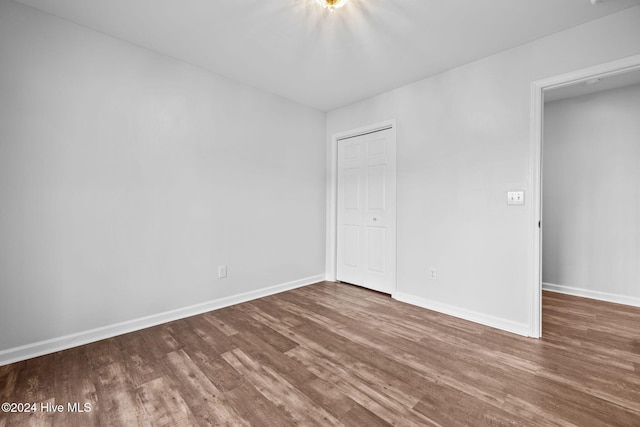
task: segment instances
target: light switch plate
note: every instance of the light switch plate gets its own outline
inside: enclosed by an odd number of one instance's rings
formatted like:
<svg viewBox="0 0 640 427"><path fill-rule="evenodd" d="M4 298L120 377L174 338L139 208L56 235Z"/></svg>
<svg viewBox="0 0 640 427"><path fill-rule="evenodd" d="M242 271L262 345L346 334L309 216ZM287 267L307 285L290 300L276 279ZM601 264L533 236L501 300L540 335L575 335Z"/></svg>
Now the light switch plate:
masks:
<svg viewBox="0 0 640 427"><path fill-rule="evenodd" d="M524 205L524 191L508 191L507 194L507 204L510 205Z"/></svg>

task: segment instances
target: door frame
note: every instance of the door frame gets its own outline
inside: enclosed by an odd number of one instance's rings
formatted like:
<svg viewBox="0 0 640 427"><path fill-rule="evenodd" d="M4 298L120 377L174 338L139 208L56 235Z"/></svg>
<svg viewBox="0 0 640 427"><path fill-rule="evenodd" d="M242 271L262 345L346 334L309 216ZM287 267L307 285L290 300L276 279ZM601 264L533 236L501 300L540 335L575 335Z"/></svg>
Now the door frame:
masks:
<svg viewBox="0 0 640 427"><path fill-rule="evenodd" d="M326 227L327 231L326 244L326 280L334 282L337 281L337 238L338 226L337 221L338 193L337 189L338 181L338 141L346 138L353 137L386 129L391 129L394 154L396 153L397 133L396 118L345 131L336 133L331 136L329 150L329 163L327 202L327 222ZM392 225L396 235L396 239L393 243L394 247L393 256L396 257L397 251L397 184L396 187L396 219ZM394 293L396 289L397 263L396 261L394 271L392 272L393 282L392 287ZM396 177L397 175L397 159L396 161Z"/></svg>
<svg viewBox="0 0 640 427"><path fill-rule="evenodd" d="M542 337L542 228L538 226L542 218L542 190L543 168L542 161L543 139L544 92L549 90L580 83L596 78L603 78L634 71L640 70L640 54L555 76L533 82L531 86L531 126L530 145L531 153L532 193L531 226L533 262L533 278L531 291L529 320L531 337L538 338Z"/></svg>

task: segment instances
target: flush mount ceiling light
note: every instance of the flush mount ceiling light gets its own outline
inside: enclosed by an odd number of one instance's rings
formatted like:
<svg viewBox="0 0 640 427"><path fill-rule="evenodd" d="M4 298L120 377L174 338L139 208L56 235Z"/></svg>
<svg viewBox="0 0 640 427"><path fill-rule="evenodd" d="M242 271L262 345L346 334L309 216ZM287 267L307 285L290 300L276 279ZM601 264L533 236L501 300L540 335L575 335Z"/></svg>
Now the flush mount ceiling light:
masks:
<svg viewBox="0 0 640 427"><path fill-rule="evenodd" d="M336 11L334 10L345 5L347 1L348 0L315 0L318 4L325 8L327 8L332 12Z"/></svg>

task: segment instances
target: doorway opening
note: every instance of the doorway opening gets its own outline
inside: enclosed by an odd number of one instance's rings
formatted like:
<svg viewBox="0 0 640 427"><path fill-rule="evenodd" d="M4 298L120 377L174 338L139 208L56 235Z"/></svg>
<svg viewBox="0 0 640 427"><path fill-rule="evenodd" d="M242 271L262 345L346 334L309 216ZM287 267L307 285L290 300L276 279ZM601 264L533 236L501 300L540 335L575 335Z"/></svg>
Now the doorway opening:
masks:
<svg viewBox="0 0 640 427"><path fill-rule="evenodd" d="M530 336L538 338L542 336L542 268L543 230L545 226L543 219L543 166L545 98L552 98L560 96L571 97L583 93L600 91L598 85L614 88L629 84L629 80L640 74L640 54L631 57L539 81L532 83L532 123L531 127L532 171L532 196L533 203L532 210L533 260L533 283L531 295L530 314L530 323L531 327Z"/></svg>

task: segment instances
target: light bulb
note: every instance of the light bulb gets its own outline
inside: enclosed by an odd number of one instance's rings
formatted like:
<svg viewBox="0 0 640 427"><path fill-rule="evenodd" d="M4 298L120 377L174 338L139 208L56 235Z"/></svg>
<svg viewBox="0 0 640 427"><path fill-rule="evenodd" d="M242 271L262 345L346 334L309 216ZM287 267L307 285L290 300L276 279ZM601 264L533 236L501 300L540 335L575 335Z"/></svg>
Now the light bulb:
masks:
<svg viewBox="0 0 640 427"><path fill-rule="evenodd" d="M327 8L332 12L333 12L338 8L342 7L346 4L347 0L315 0L318 4L325 8Z"/></svg>

